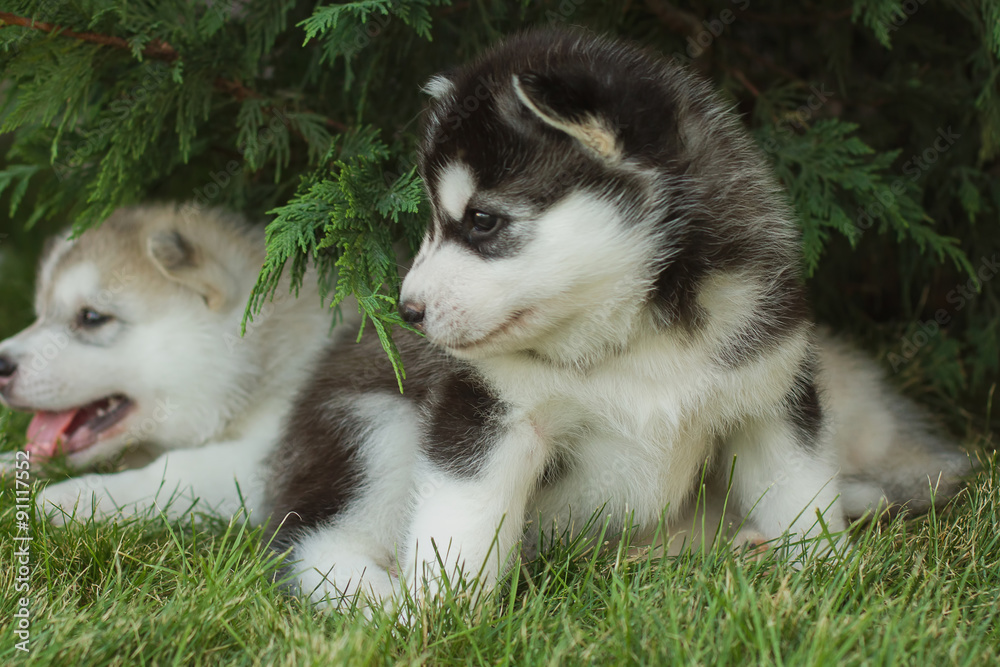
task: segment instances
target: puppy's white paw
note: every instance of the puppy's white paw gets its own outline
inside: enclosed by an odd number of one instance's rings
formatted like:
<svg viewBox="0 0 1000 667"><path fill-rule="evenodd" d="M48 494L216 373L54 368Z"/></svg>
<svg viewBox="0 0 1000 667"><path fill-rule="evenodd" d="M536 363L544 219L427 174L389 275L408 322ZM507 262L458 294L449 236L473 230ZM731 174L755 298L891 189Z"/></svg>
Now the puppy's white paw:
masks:
<svg viewBox="0 0 1000 667"><path fill-rule="evenodd" d="M334 611L344 612L352 608L358 609L367 619L371 620L374 609L380 608L391 609L395 602L395 586L393 580L384 570L379 569L345 572L343 568L336 568L337 572L329 571L324 573L313 567L312 569L300 573L298 583L300 591L308 595L315 608L325 612Z"/></svg>
<svg viewBox="0 0 1000 667"><path fill-rule="evenodd" d="M63 525L70 520L85 521L91 518L102 518L115 510L115 506L103 485L101 475L89 474L71 478L58 483L47 485L36 493L36 505L44 514L49 515L50 521L56 525Z"/></svg>

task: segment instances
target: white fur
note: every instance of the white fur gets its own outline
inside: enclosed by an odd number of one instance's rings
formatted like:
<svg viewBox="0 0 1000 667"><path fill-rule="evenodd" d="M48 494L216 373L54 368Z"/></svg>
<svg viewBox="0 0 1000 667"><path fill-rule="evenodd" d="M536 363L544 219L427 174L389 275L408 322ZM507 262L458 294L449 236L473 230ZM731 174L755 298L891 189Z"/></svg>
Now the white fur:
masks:
<svg viewBox="0 0 1000 667"><path fill-rule="evenodd" d="M293 556L305 566L298 575L298 588L320 606L341 606L352 603L359 592L363 592L368 600L388 599L396 589L389 572L395 569L397 555L394 547L403 538L411 501L425 490L415 482L413 472L419 449L419 433L414 430L418 417L413 407L399 395L373 394L356 398L353 405L359 418L367 424L359 453L365 471L364 488L352 505L331 522L317 529L310 530L296 545Z"/></svg>
<svg viewBox="0 0 1000 667"><path fill-rule="evenodd" d="M506 569L516 544L523 534L523 522L530 493L545 463L546 445L529 423L520 422L506 429L500 441L496 443L483 471L473 479L456 478L425 464L417 468L418 479L433 491L424 497L414 513L403 553L403 577L414 589L415 595L435 595L442 583L442 577L448 577L453 583L461 575L493 581Z"/></svg>
<svg viewBox="0 0 1000 667"><path fill-rule="evenodd" d="M972 468L969 456L942 437L926 411L894 390L885 380L883 371L867 357L843 341L824 333L819 348L820 378L842 480L840 486L845 509L853 517L907 500L914 509L925 509L932 495L948 496L954 492L957 481Z"/></svg>
<svg viewBox="0 0 1000 667"><path fill-rule="evenodd" d="M556 357L572 360L602 351L602 346L627 340L642 295L652 287L642 275L643 262L651 260L652 248L647 256L636 256L636 248L649 248L642 229L627 231L617 224L619 213L606 199L578 191L556 205L539 220L518 221L514 224L534 227L535 236L515 261L485 262L458 244L438 242L423 246L404 282L401 300L422 303L426 308L425 331L429 339L463 358L480 358L510 349L512 345L526 347L531 344ZM442 189L465 193L467 168L449 168L441 181ZM593 309L593 303L616 304L615 308ZM554 329L563 333L558 338L547 335ZM513 314L522 315L511 323Z"/></svg>
<svg viewBox="0 0 1000 667"><path fill-rule="evenodd" d="M455 87L453 82L445 76L437 75L431 77L425 84L422 89L424 93L436 98L442 98L454 93Z"/></svg>
<svg viewBox="0 0 1000 667"><path fill-rule="evenodd" d="M466 165L459 163L454 163L442 171L438 184L438 188L441 206L446 213L456 220L460 220L463 216L470 198L475 188L475 181L472 171Z"/></svg>
<svg viewBox="0 0 1000 667"><path fill-rule="evenodd" d="M40 266L37 278L39 284L51 284L53 280L53 272L64 254L72 247L72 243L69 239L69 234L64 234L53 241L53 246L48 254L44 259ZM39 291L36 295L35 307L37 313L42 313L45 304Z"/></svg>
<svg viewBox="0 0 1000 667"><path fill-rule="evenodd" d="M519 101L539 117L554 128L563 132L576 139L583 145L603 159L613 162L620 160L622 156L621 148L618 144L617 138L613 130L602 120L596 116L588 116L585 121L572 123L560 119L539 108L523 89L519 77L515 75L512 79L513 89Z"/></svg>

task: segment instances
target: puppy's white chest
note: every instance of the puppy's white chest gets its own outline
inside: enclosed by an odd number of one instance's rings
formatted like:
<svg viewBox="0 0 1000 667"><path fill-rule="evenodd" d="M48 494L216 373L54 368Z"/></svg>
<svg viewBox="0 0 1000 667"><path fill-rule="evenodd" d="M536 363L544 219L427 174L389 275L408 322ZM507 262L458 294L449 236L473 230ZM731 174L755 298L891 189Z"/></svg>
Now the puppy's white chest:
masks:
<svg viewBox="0 0 1000 667"><path fill-rule="evenodd" d="M682 404L668 391L631 391L625 387L617 387L614 391L564 396L559 400L551 400L530 413L529 418L535 432L545 443L552 461L551 472L539 487L535 500L535 511L543 521L555 521L567 528L567 521L584 522L603 507L606 514L617 517L631 516L643 523L657 520L666 507L679 509L684 503L701 467L711 453L710 431L686 414Z"/></svg>
<svg viewBox="0 0 1000 667"><path fill-rule="evenodd" d="M607 360L599 366L585 371L547 366L542 362L513 358L483 364L484 375L489 379L503 401L529 417L541 432L554 437L565 431L573 433L583 428L609 432L631 440L639 438L649 429L678 429L693 413L702 411L715 391L716 379L704 357L703 351L687 348L666 335L657 335L635 342L628 352Z"/></svg>

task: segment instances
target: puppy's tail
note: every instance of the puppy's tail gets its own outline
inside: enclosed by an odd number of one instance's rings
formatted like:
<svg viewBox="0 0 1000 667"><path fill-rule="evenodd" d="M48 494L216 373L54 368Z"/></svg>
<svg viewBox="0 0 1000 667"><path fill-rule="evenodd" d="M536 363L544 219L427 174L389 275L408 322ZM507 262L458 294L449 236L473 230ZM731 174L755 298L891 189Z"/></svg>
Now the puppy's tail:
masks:
<svg viewBox="0 0 1000 667"><path fill-rule="evenodd" d="M819 339L820 380L841 471L840 484L842 505L849 517L855 518L879 509L905 507L912 511L927 511L933 501L946 500L958 491L965 476L972 470L969 456L943 435L923 409L892 388L875 362L856 349L824 332Z"/></svg>

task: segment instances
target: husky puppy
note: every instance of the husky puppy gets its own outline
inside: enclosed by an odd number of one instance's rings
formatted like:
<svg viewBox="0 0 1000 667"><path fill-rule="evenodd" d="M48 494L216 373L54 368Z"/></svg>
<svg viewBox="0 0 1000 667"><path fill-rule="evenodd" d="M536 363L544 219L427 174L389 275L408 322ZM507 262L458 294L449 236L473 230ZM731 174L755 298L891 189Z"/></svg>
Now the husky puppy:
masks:
<svg viewBox="0 0 1000 667"><path fill-rule="evenodd" d="M22 332L0 343L0 399L12 408L36 413L28 429L27 451L34 462L62 452L71 468L82 469L120 454L130 443L144 446L157 458L144 468L104 475L88 474L46 487L38 495L39 505L83 517L136 512L169 502L174 514L183 513L197 499L198 508L232 514L244 500L249 510L261 507L264 481L260 465L279 438L280 423L317 354L329 341L330 313L320 302L314 280L306 279L299 298L279 297L266 305L241 338L240 327L245 305L264 259L264 230L227 213L163 205L120 209L100 226L72 240L67 233L51 241L38 266L35 303L38 320Z"/></svg>
<svg viewBox="0 0 1000 667"><path fill-rule="evenodd" d="M865 365L858 405L852 404L850 382L832 368L831 382L845 385L834 409L869 411L858 445L838 453L821 400L821 368L855 356L834 346L819 354L802 286L798 229L785 197L745 130L706 84L672 63L623 43L574 32L541 31L516 36L462 69L433 78L420 166L433 209L432 222L402 288L400 314L427 337L403 334L398 342L407 374L401 396L373 338L328 352L290 418L271 491L279 548L291 546L301 590L317 602L338 602L359 592L379 600L406 586L432 597L444 574L473 573L487 589L503 571L529 520L558 533L578 533L598 511L614 530L678 524L689 509L707 464L755 541L791 536L794 542L845 529L845 516L883 500L928 499L929 478L953 484L964 464L928 433L900 424L909 416ZM888 474L874 465L909 449L927 450L927 457ZM856 473L838 481L838 470L852 466ZM916 442L899 441L916 430Z"/></svg>

